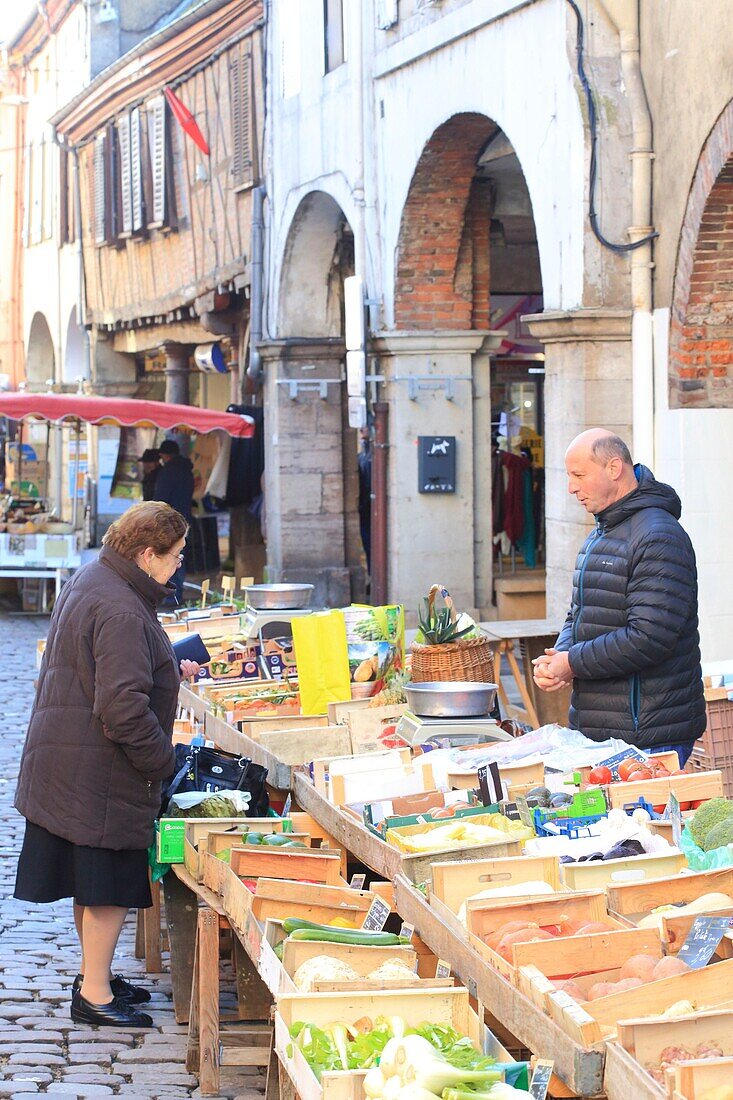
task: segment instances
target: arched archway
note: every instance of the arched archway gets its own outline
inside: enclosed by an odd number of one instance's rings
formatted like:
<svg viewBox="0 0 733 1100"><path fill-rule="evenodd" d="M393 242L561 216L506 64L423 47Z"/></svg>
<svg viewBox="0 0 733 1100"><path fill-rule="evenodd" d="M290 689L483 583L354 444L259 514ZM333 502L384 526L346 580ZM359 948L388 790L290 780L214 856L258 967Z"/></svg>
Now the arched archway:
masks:
<svg viewBox="0 0 733 1100"><path fill-rule="evenodd" d="M278 332L283 337L295 336L315 338L341 337L343 333L343 279L354 272L354 252L353 233L341 206L327 192L315 191L305 196L298 206L290 226L282 261L279 293Z"/></svg>
<svg viewBox="0 0 733 1100"><path fill-rule="evenodd" d="M671 310L669 363L670 407L733 408L733 138L733 104L732 100L718 119L703 147L692 183L680 237Z"/></svg>
<svg viewBox="0 0 733 1100"><path fill-rule="evenodd" d="M26 351L26 377L29 382L38 385L44 385L50 379L55 379L55 354L53 342L48 323L44 315L40 312L36 312L33 316L29 332Z"/></svg>
<svg viewBox="0 0 733 1100"><path fill-rule="evenodd" d="M74 383L80 378L89 378L89 366L85 346L84 332L77 320L76 306L71 312L67 326L62 380L66 383Z"/></svg>

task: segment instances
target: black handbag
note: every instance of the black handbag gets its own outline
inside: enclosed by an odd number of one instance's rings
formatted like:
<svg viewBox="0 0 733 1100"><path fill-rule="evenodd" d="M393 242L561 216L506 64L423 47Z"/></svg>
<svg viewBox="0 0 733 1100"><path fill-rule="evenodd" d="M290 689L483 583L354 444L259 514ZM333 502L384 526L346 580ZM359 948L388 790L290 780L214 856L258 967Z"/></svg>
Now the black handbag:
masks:
<svg viewBox="0 0 733 1100"><path fill-rule="evenodd" d="M175 770L170 780L163 786L162 803L162 814L173 795L193 792L212 793L238 790L250 792L251 797L247 813L247 817L265 817L269 808L269 800L266 788L267 769L249 759L206 746L176 744L175 749Z"/></svg>

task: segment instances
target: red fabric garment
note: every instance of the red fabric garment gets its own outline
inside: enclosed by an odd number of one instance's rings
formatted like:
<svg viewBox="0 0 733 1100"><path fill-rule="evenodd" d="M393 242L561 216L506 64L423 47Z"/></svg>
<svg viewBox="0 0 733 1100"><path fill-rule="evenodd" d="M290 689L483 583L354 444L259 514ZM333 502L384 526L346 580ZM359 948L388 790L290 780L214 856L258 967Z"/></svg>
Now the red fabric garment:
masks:
<svg viewBox="0 0 733 1100"><path fill-rule="evenodd" d="M511 543L515 544L522 536L524 529L524 518L523 495L524 491L523 480L524 471L529 468L529 460L525 457L502 451L502 465L507 471L508 479L504 497L504 529Z"/></svg>

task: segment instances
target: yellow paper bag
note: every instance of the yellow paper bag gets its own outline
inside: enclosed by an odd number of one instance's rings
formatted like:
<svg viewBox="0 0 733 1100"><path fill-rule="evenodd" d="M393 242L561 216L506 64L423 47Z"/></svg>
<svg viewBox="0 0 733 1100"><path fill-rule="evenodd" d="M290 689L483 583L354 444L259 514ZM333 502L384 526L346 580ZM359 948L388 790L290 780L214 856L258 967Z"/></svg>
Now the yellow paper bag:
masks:
<svg viewBox="0 0 733 1100"><path fill-rule="evenodd" d="M298 675L302 714L308 716L325 714L329 702L340 702L351 698L349 663L344 615L341 611L333 610L295 618L292 622L293 639Z"/></svg>

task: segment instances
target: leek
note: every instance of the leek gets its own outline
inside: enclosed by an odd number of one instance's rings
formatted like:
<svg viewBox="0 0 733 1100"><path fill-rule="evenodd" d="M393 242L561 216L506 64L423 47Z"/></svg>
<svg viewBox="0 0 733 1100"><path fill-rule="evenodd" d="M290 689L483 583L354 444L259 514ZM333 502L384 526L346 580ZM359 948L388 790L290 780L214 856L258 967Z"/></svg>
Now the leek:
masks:
<svg viewBox="0 0 733 1100"><path fill-rule="evenodd" d="M348 1047L348 1032L346 1026L342 1024L335 1023L327 1030L327 1034L331 1037L336 1048L343 1070L349 1070Z"/></svg>

